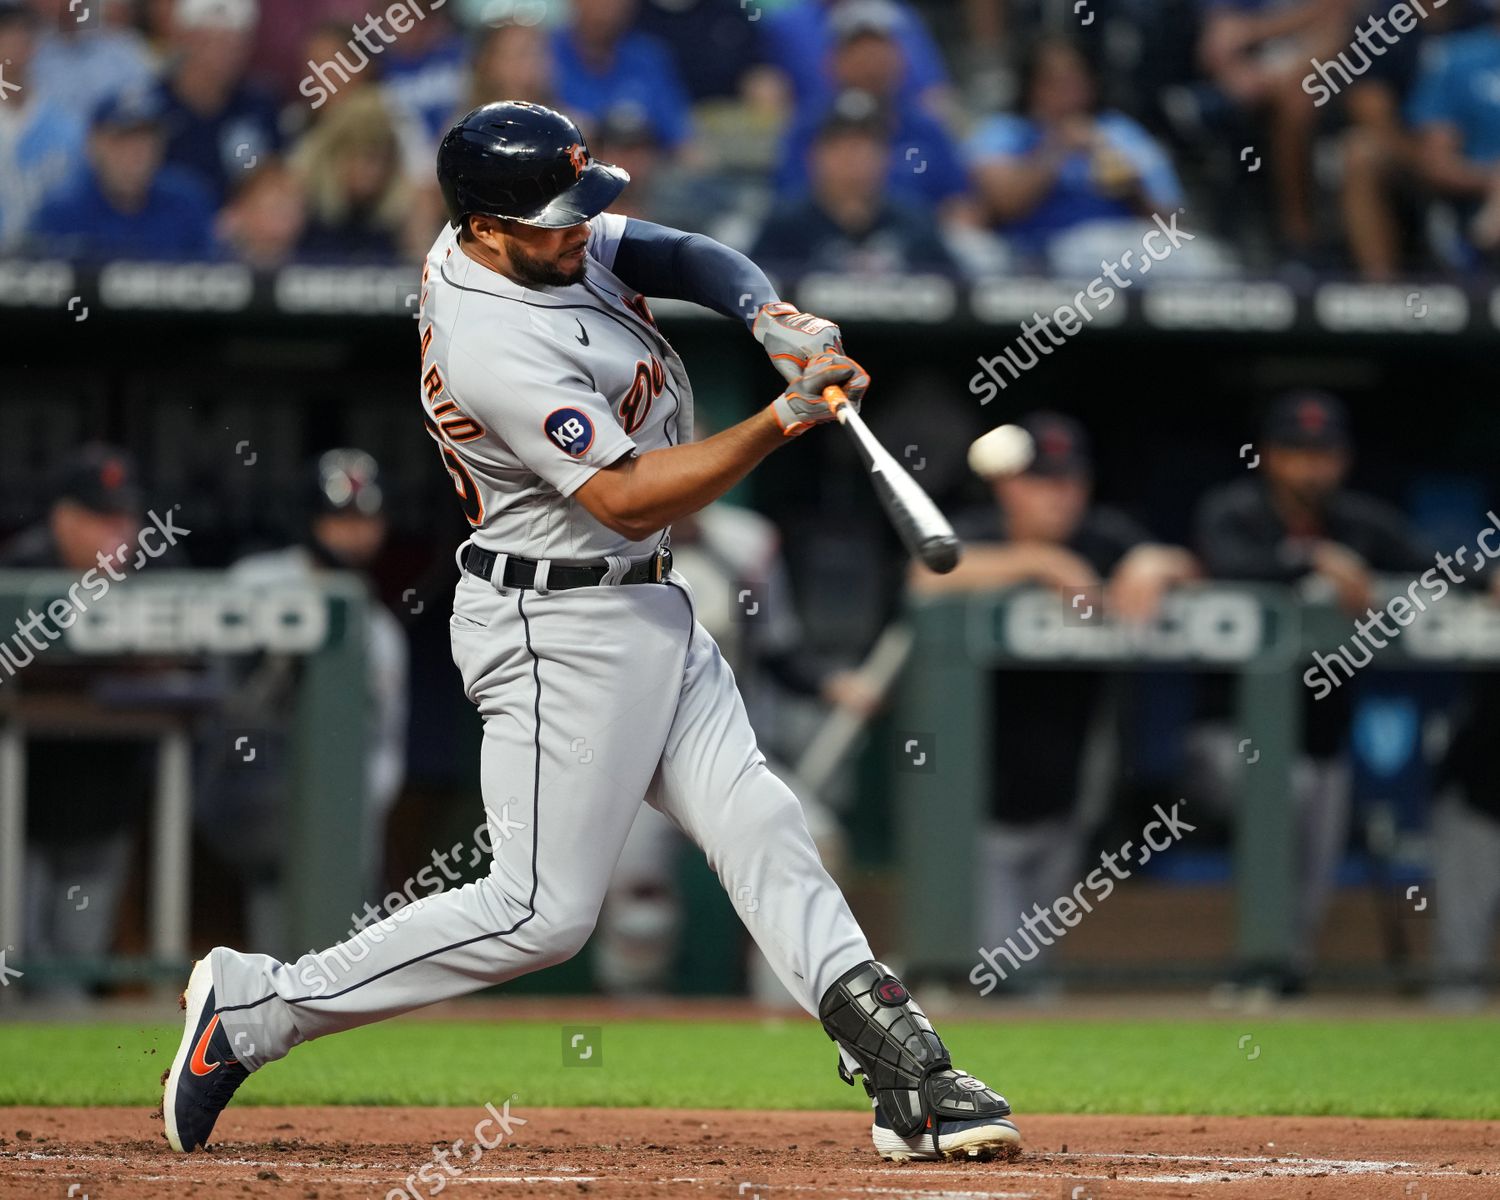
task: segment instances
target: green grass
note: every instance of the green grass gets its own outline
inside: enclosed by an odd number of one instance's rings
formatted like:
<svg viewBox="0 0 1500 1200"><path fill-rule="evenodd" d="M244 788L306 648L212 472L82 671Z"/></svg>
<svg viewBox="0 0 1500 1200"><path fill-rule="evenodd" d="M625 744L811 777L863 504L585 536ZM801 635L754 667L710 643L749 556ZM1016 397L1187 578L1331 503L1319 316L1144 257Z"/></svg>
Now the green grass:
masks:
<svg viewBox="0 0 1500 1200"><path fill-rule="evenodd" d="M1478 1019L1336 1022L1244 1018L1237 1021L946 1023L942 1030L960 1065L1000 1087L1023 1112L1260 1114L1500 1118L1493 1066L1500 1061L1500 1024ZM834 1047L811 1020L753 1023L636 1021L606 1023L590 1065L563 1067L561 1025L520 1020L503 1023L402 1021L373 1026L305 1046L245 1083L236 1102L255 1104L354 1104L471 1105L516 1095L521 1106L595 1106L857 1108L860 1098L834 1075ZM181 1028L113 1025L0 1024L0 1105L154 1105Z"/></svg>

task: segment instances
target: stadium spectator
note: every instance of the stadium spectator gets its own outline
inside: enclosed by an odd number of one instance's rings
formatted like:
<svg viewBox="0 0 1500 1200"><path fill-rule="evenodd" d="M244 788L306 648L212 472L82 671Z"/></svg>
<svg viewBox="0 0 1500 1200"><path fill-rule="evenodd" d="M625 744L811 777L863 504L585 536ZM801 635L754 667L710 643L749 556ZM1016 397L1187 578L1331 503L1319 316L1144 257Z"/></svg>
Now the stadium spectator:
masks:
<svg viewBox="0 0 1500 1200"><path fill-rule="evenodd" d="M277 106L267 92L246 80L246 67L258 18L258 0L177 0L172 16L172 60L157 88L165 111L166 161L193 173L220 204L248 171L281 151Z"/></svg>
<svg viewBox="0 0 1500 1200"><path fill-rule="evenodd" d="M1474 249L1487 257L1500 253L1500 91L1494 84L1500 68L1500 21L1492 21L1481 27L1432 41L1407 112L1419 135L1422 173L1429 187L1453 206L1465 228L1467 239Z"/></svg>
<svg viewBox="0 0 1500 1200"><path fill-rule="evenodd" d="M304 109L301 100L294 103L292 112L297 119L293 123L302 127L313 122L319 115L345 98L380 81L381 58L369 55L357 47L351 48L348 28L336 22L326 22L313 26L301 47L306 64L306 73L299 84L299 94L308 101Z"/></svg>
<svg viewBox="0 0 1500 1200"><path fill-rule="evenodd" d="M598 124L610 109L631 104L645 115L658 141L671 152L679 152L691 134L690 100L667 48L653 37L633 31L637 0L574 0L571 23L553 33L552 46L559 97L565 110L588 129Z"/></svg>
<svg viewBox="0 0 1500 1200"><path fill-rule="evenodd" d="M96 261L112 258L204 258L213 256L214 199L195 177L164 162L164 112L159 91L150 87L144 91L131 91L102 102L91 126L87 150L89 167L67 192L38 212L31 231L54 252Z"/></svg>
<svg viewBox="0 0 1500 1200"><path fill-rule="evenodd" d="M84 124L72 111L34 87L31 70L35 50L37 20L24 0L0 0L0 57L5 83L17 90L7 91L0 107L0 252L16 248L38 210L66 190L84 168Z"/></svg>
<svg viewBox="0 0 1500 1200"><path fill-rule="evenodd" d="M86 122L103 100L149 81L154 75L153 55L144 39L133 28L119 24L115 18L128 12L128 0L105 0L80 6L71 0L29 0L43 25L30 74L38 96L69 108L78 119Z"/></svg>
<svg viewBox="0 0 1500 1200"><path fill-rule="evenodd" d="M1340 138L1341 158L1340 205L1349 254L1363 278L1374 281L1393 279L1402 261L1402 250L1413 211L1419 161L1417 140L1401 114L1414 81L1427 26L1422 23L1369 60L1369 67L1343 90L1344 109L1348 124ZM1448 10L1438 10L1432 17L1438 20Z"/></svg>
<svg viewBox="0 0 1500 1200"><path fill-rule="evenodd" d="M838 20L874 21L889 29L899 47L902 69L898 87L900 102L920 104L931 115L942 116L951 105L951 89L942 55L919 17L909 5L889 0L795 0L791 5L763 14L766 53L770 62L787 76L797 112L823 112L841 89L833 63L840 38Z"/></svg>
<svg viewBox="0 0 1500 1200"><path fill-rule="evenodd" d="M409 650L406 632L394 614L376 598L371 572L385 544L389 528L378 464L367 452L336 448L321 455L309 470L308 504L303 532L294 544L243 558L230 568L231 578L247 588L315 583L331 572L351 572L367 581L371 590L364 635L369 693L355 704L366 723L362 876L372 902L384 894L385 826L405 779L409 704ZM228 755L215 764L216 780L204 793L212 800L199 814L211 836L232 839L237 847L234 865L246 875L249 943L269 949L283 944L280 878L284 855L284 808L291 762L276 750L289 742L289 718L301 668L298 658L266 653L240 678L230 714L267 730L269 769L256 773L239 772Z"/></svg>
<svg viewBox="0 0 1500 1200"><path fill-rule="evenodd" d="M381 84L392 112L410 122L428 143L427 171L435 155L437 143L447 130L462 99L468 68L468 47L463 37L455 31L446 10L427 7L424 15L382 52L378 60Z"/></svg>
<svg viewBox="0 0 1500 1200"><path fill-rule="evenodd" d="M807 191L810 148L829 110L851 104L850 92L872 96L884 115L893 151L887 176L891 194L929 208L940 208L945 217L957 219L968 210L969 181L959 148L945 126L901 89L906 72L905 50L897 34L897 12L891 5L860 0L832 14L834 45L830 60L831 79L838 89L831 103L804 109L784 140L776 182L778 194L789 198Z"/></svg>
<svg viewBox="0 0 1500 1200"><path fill-rule="evenodd" d="M780 95L781 89L768 75L761 33L763 21L747 19L750 11L736 0L641 0L634 28L659 40L669 51L692 104L719 99L754 99Z"/></svg>
<svg viewBox="0 0 1500 1200"><path fill-rule="evenodd" d="M723 183L711 177L694 177L677 170L645 114L633 105L619 105L608 111L589 139L591 152L597 159L623 167L631 177L630 185L610 207L610 212L679 228L701 231L733 201Z"/></svg>
<svg viewBox="0 0 1500 1200"><path fill-rule="evenodd" d="M1322 111L1301 85L1312 59L1332 60L1350 44L1353 26L1353 0L1202 0L1205 12L1198 56L1205 72L1231 108L1263 124L1280 234L1287 248L1300 253L1312 245L1315 231L1313 206L1315 185L1311 164L1312 137Z"/></svg>
<svg viewBox="0 0 1500 1200"><path fill-rule="evenodd" d="M1353 457L1346 408L1334 397L1317 391L1281 395L1271 406L1256 449L1260 464L1248 477L1210 492L1201 501L1196 520L1196 543L1206 570L1212 579L1295 585L1307 599L1331 601L1351 616L1365 616L1375 601L1375 573L1415 573L1433 565L1405 518L1382 501L1344 488ZM1299 992L1314 961L1317 938L1343 856L1350 817L1350 783L1346 748L1354 686L1348 684L1305 704L1301 751L1293 769L1293 786L1299 817L1299 892L1296 908L1297 955L1286 974L1276 967L1260 978L1261 964L1245 964L1256 981L1290 992ZM1241 762L1233 731L1210 724L1194 733L1193 750L1208 795L1222 805L1236 792L1229 782ZM1208 711L1222 721L1230 706L1225 691L1209 688Z"/></svg>
<svg viewBox="0 0 1500 1200"><path fill-rule="evenodd" d="M975 132L968 148L977 190L992 228L1012 241L1018 250L1033 255L1060 254L1059 237L1088 233L1093 225L1102 229L1180 206L1183 194L1167 154L1140 125L1120 112L1100 111L1097 82L1087 62L1073 43L1056 37L1041 39L1029 48L1021 69L1021 114L992 116Z"/></svg>
<svg viewBox="0 0 1500 1200"><path fill-rule="evenodd" d="M1366 56L1368 66L1341 90L1347 126L1340 136L1341 161L1340 207L1349 254L1363 277L1376 282L1393 279L1403 263L1424 260L1428 232L1424 227L1429 194L1422 178L1421 141L1405 118L1424 60L1445 43L1442 34L1472 27L1479 17L1473 5L1461 1L1431 10L1428 16L1392 44L1381 46L1380 53ZM1331 65L1322 69L1323 77L1340 83L1340 73ZM1353 50L1340 58L1347 62ZM1350 65L1359 68L1357 57Z"/></svg>
<svg viewBox="0 0 1500 1200"><path fill-rule="evenodd" d="M751 258L775 270L890 273L952 269L953 262L928 213L887 194L892 147L884 122L871 104L864 115L833 112L820 128L810 151L810 191L805 198L782 202L770 213L751 251Z"/></svg>
<svg viewBox="0 0 1500 1200"><path fill-rule="evenodd" d="M1092 452L1086 432L1076 421L1055 412L1037 411L1020 421L1031 446L1028 461L985 475L996 502L954 520L967 549L957 568L943 576L913 568L909 584L918 595L997 590L1021 584L1039 584L1062 592L1064 599L1081 594L1123 620L1144 620L1154 615L1167 589L1198 576L1197 562L1186 550L1158 543L1122 511L1092 502ZM1070 891L1076 882L1088 833L1080 816L1081 766L1102 697L1105 676L1095 671L1028 671L1022 676L1000 671L993 676L992 730L995 758L990 814L980 845L980 934L984 946L1022 945L1022 916Z"/></svg>
<svg viewBox="0 0 1500 1200"><path fill-rule="evenodd" d="M307 200L300 180L283 162L276 160L257 168L240 187L219 215L217 229L219 240L233 257L259 270L273 270L294 261L307 226Z"/></svg>
<svg viewBox="0 0 1500 1200"><path fill-rule="evenodd" d="M465 112L488 103L506 99L521 100L552 107L557 107L555 73L548 34L538 25L507 21L489 27L479 35L474 48L467 102L463 107Z"/></svg>
<svg viewBox="0 0 1500 1200"><path fill-rule="evenodd" d="M377 89L365 89L349 97L329 112L304 136L291 155L291 164L307 195L309 220L300 248L303 257L319 260L393 261L404 254L412 258L426 250L434 230L412 227L412 189L403 170L400 141L383 96Z"/></svg>
<svg viewBox="0 0 1500 1200"><path fill-rule="evenodd" d="M314 32L321 29L332 29L337 39L336 50L342 50L347 60L351 56L351 45L358 49L355 32L369 14L381 12L386 6L371 6L364 0L259 0L261 12L248 69L250 78L265 88L279 101L301 103L305 94L299 94L298 87L318 63L332 61L332 53L325 57L313 57L304 53ZM373 44L380 45L377 34Z"/></svg>
<svg viewBox="0 0 1500 1200"><path fill-rule="evenodd" d="M97 959L111 952L130 866L132 841L153 790L155 751L148 741L82 734L69 738L30 738L26 758L25 924L28 958ZM145 509L133 462L123 451L99 443L80 448L57 466L46 518L15 536L0 552L0 568L64 571L76 578L92 571L97 579L128 578ZM105 669L96 663L53 662L36 655L21 662L28 695L85 706L88 691ZM51 1000L84 998L81 985L61 984L46 988ZM19 637L8 646L11 654L27 647ZM89 899L85 906L74 899L80 892Z"/></svg>

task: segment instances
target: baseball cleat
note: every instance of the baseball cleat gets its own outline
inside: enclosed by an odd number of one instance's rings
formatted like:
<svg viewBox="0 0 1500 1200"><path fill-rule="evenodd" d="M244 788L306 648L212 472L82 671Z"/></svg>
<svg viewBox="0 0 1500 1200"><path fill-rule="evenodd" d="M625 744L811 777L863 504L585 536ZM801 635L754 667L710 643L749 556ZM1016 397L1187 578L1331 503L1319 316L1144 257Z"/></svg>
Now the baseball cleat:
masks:
<svg viewBox="0 0 1500 1200"><path fill-rule="evenodd" d="M929 1128L910 1138L904 1138L894 1132L877 1111L871 1139L882 1158L892 1162L955 1160L988 1161L995 1158L1011 1159L1019 1156L1021 1140L1018 1128L1007 1118L992 1117L958 1121L936 1121L936 1138L931 1131L935 1118L928 1117Z"/></svg>
<svg viewBox="0 0 1500 1200"><path fill-rule="evenodd" d="M217 1014L210 963L207 957L196 962L179 1004L186 1012L183 1037L172 1066L164 1078L165 1088L162 1107L166 1136L173 1150L185 1153L206 1146L215 1122L249 1072L238 1062Z"/></svg>
<svg viewBox="0 0 1500 1200"><path fill-rule="evenodd" d="M1010 1107L1003 1097L967 1073L950 1067L928 1076L923 1085L928 1094L945 1096L942 1107L950 1111L954 1107L966 1107L977 1115L962 1118L928 1115L925 1127L910 1137L900 1136L876 1104L872 1138L877 1151L888 1161L980 1160L1019 1157L1022 1137L1012 1120Z"/></svg>

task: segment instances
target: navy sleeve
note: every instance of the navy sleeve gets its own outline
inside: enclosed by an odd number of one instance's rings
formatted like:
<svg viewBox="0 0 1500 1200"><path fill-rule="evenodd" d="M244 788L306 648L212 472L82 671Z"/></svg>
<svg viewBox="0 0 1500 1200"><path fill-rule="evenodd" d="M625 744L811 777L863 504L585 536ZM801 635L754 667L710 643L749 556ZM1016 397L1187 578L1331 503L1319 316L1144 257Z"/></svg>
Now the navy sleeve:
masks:
<svg viewBox="0 0 1500 1200"><path fill-rule="evenodd" d="M613 262L613 271L623 281L649 297L687 300L751 324L760 306L779 300L775 289L758 266L746 256L702 234L690 233L632 218L628 219Z"/></svg>

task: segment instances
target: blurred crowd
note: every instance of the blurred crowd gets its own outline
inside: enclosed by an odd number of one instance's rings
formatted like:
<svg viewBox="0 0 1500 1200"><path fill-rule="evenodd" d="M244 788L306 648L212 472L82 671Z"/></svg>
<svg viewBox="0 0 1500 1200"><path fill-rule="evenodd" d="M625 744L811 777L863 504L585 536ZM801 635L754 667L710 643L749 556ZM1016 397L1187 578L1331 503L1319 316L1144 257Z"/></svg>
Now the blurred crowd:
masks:
<svg viewBox="0 0 1500 1200"><path fill-rule="evenodd" d="M1023 0L405 0L377 9L351 0L0 0L0 253L105 258L230 259L269 269L290 262L407 262L424 252L442 221L432 163L443 130L473 106L503 97L549 103L580 120L596 157L626 166L635 181L616 208L630 215L709 233L750 252L774 271L1044 271L1086 278L1153 213L1180 209L1196 239L1158 273L1195 276L1316 270L1380 280L1412 271L1482 272L1500 251L1500 35L1491 0L1096 0L1071 7Z"/></svg>

